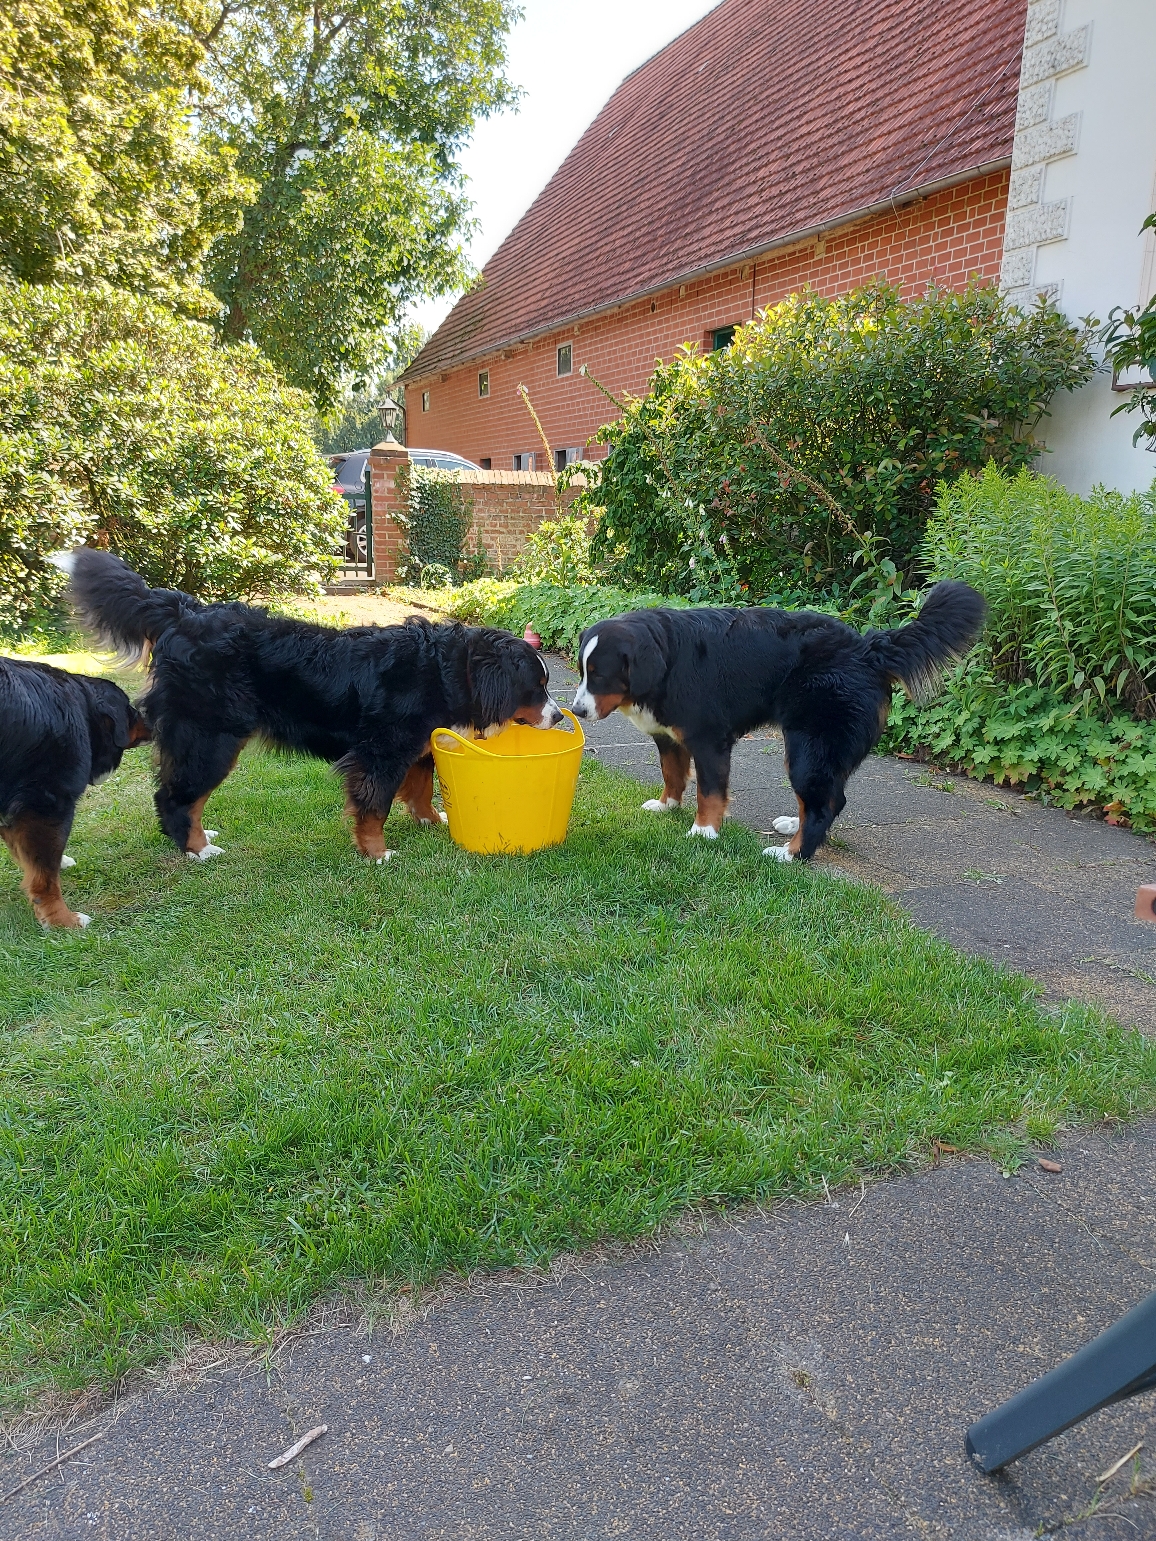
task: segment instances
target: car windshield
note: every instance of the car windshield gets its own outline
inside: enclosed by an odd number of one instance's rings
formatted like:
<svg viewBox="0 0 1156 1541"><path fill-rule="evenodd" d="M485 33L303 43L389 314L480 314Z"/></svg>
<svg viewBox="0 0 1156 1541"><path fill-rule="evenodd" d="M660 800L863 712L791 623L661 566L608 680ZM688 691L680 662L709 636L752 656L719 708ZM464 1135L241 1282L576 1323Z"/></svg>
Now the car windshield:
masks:
<svg viewBox="0 0 1156 1541"><path fill-rule="evenodd" d="M409 456L412 464L426 468L450 471L464 471L481 469L476 464L463 457L452 452L436 451L423 448L409 448Z"/></svg>
<svg viewBox="0 0 1156 1541"><path fill-rule="evenodd" d="M335 481L341 486L360 490L363 486L365 467L369 451L358 451L349 454L335 470Z"/></svg>

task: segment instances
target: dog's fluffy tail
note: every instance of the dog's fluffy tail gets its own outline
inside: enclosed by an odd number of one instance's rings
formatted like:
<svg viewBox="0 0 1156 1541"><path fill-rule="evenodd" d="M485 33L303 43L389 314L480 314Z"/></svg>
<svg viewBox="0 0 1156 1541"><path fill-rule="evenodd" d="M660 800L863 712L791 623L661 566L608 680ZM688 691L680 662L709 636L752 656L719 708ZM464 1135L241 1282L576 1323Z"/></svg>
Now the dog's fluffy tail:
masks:
<svg viewBox="0 0 1156 1541"><path fill-rule="evenodd" d="M179 591L149 588L143 579L114 554L81 546L71 552L54 556L51 561L70 577L70 596L81 626L100 641L127 657L140 657L185 610L202 608L197 600Z"/></svg>
<svg viewBox="0 0 1156 1541"><path fill-rule="evenodd" d="M934 586L913 623L888 631L876 632L870 636L871 646L886 673L902 684L912 697L918 699L931 693L946 669L969 651L982 631L988 608L985 599L967 584L955 581L942 581Z"/></svg>

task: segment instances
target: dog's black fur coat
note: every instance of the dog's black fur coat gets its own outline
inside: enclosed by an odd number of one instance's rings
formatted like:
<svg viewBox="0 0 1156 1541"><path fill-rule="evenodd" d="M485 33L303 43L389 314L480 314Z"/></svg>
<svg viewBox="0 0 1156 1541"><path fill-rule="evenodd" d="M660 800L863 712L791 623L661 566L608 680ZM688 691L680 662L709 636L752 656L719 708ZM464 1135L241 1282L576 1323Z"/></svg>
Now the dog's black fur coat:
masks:
<svg viewBox="0 0 1156 1541"><path fill-rule="evenodd" d="M63 903L58 876L78 801L87 786L115 770L128 746L148 739L148 728L124 692L111 681L69 673L38 662L0 658L0 834L24 872L24 887L39 918L47 924L77 925L78 917Z"/></svg>
<svg viewBox="0 0 1156 1541"><path fill-rule="evenodd" d="M82 623L111 645L136 655L151 647L151 684L141 704L158 743L160 772L156 803L162 829L184 850L198 834L202 800L228 775L245 741L254 735L331 762L345 780L349 809L358 820L358 844L367 855L379 854L379 842L363 843L361 831L387 816L398 789L419 786L416 804L434 818L425 787L432 788L431 732L440 726L465 725L481 729L512 719L554 721L543 661L529 645L505 632L409 619L403 625L340 630L285 617L240 602L205 604L179 591L152 589L114 554L81 548L67 559L72 597Z"/></svg>
<svg viewBox="0 0 1156 1541"><path fill-rule="evenodd" d="M947 581L934 586L915 621L893 630L861 633L830 615L765 608L637 611L595 624L582 634L579 659L596 636L586 667L586 716L592 699L601 718L616 707L649 713L670 797L680 801L691 757L697 772L700 820L708 814L716 829L727 799L732 745L753 728L774 723L783 730L788 772L799 803L801 827L791 853L807 860L818 848L845 802L845 782L881 738L894 684L901 683L915 696L931 688L944 668L967 652L982 630L987 608L982 596L965 584ZM584 703L581 689L575 711Z"/></svg>

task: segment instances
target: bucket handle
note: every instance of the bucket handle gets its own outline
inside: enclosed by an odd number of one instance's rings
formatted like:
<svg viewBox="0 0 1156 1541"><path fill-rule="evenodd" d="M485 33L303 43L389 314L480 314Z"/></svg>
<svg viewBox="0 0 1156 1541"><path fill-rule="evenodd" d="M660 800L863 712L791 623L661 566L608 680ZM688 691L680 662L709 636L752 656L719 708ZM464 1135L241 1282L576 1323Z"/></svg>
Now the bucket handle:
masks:
<svg viewBox="0 0 1156 1541"><path fill-rule="evenodd" d="M500 759L506 757L494 755L493 751L485 748L485 740L481 741L468 739L451 728L438 728L431 735L431 748L435 739L446 738L454 740L463 747L490 758ZM585 739L581 725L573 714L565 708L560 708L564 717L568 719L573 726L577 737L576 747L584 747Z"/></svg>

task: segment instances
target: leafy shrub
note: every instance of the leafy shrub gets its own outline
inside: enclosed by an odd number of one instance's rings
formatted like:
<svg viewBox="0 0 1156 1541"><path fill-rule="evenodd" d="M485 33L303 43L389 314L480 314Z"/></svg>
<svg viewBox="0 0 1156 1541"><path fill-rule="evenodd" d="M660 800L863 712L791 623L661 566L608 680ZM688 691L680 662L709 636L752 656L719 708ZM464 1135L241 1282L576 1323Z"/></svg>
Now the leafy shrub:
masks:
<svg viewBox="0 0 1156 1541"><path fill-rule="evenodd" d="M591 557L591 520L584 515L573 515L553 520L546 520L530 536L509 570L511 575L524 582L569 586L597 583L599 576Z"/></svg>
<svg viewBox="0 0 1156 1541"><path fill-rule="evenodd" d="M664 606L686 609L688 601L651 592L592 585L563 586L545 582L529 584L490 579L464 585L448 598L444 608L452 617L470 624L493 626L521 634L529 624L541 637L543 648L574 656L582 630L598 621L634 609Z"/></svg>
<svg viewBox="0 0 1156 1541"><path fill-rule="evenodd" d="M1029 682L1009 687L980 655L948 677L940 694L929 704L915 704L897 692L881 749L925 756L975 775L1022 788L1064 808L1090 807L1106 813L1111 821L1147 831L1156 830L1156 726L1118 711L1096 716L1050 689Z"/></svg>
<svg viewBox="0 0 1156 1541"><path fill-rule="evenodd" d="M941 488L937 512L928 527L925 550L934 576L963 579L984 593L992 609L986 634L996 673L1009 682L1034 681L1086 706L1116 700L1144 719L1156 718L1156 483L1148 493L1128 496L1098 488L1085 500L1051 479L1023 471L1011 478L990 465L979 478L966 478Z"/></svg>
<svg viewBox="0 0 1156 1541"><path fill-rule="evenodd" d="M406 536L406 546L397 567L400 582L420 588L443 588L478 579L485 574L489 563L479 536L471 550L465 544L473 523L473 505L456 474L404 464L397 470L401 483L408 486L407 513L392 516Z"/></svg>
<svg viewBox="0 0 1156 1541"><path fill-rule="evenodd" d="M1113 308L1101 336L1106 345L1105 358L1115 371L1126 372L1136 367L1150 381L1156 380L1156 294L1152 294L1142 309ZM1141 383L1133 388L1125 401L1115 408L1112 415L1140 411L1142 420L1133 435L1133 446L1146 437L1149 448L1156 448L1156 392ZM1144 220L1140 230L1156 229L1156 211Z"/></svg>
<svg viewBox="0 0 1156 1541"><path fill-rule="evenodd" d="M657 369L646 398L626 402L622 418L599 433L610 444L599 487L588 489L584 502L606 508L593 549L619 580L702 598L732 599L747 588L754 597L820 590L843 602L854 576L854 558L893 561L900 588L934 505L936 484L993 462L1017 471L1040 451L1033 432L1056 390L1081 385L1095 368L1086 334L1073 330L1055 309L1042 304L1027 315L1008 305L994 288L975 285L960 293L930 290L923 298L903 303L895 289L878 282L833 300L804 290L738 331L732 347L703 357L691 350Z"/></svg>
<svg viewBox="0 0 1156 1541"><path fill-rule="evenodd" d="M27 624L58 595L64 580L47 562L49 554L83 540L112 547L153 584L180 588L209 599L300 591L332 568L345 523L345 505L331 492L331 473L311 442L311 407L306 396L286 386L252 346L218 346L206 328L118 290L0 282L0 618L9 632Z"/></svg>

